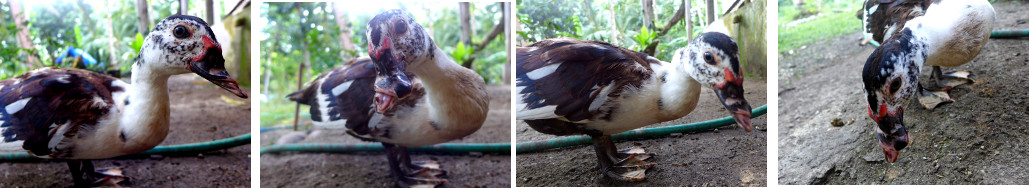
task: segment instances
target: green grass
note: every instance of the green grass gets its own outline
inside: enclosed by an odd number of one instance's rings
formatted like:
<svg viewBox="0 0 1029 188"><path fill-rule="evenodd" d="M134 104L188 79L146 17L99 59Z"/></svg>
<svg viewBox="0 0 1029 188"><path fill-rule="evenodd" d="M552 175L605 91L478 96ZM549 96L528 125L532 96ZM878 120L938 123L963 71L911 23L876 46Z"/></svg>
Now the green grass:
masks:
<svg viewBox="0 0 1029 188"><path fill-rule="evenodd" d="M283 95L277 95L272 97L266 102L261 103L261 114L260 125L263 127L269 126L292 125L294 112L296 103L288 100ZM305 114L309 114L309 106L305 105L300 105L300 112L301 116L303 119Z"/></svg>
<svg viewBox="0 0 1029 188"><path fill-rule="evenodd" d="M779 53L791 50L816 41L823 40L848 34L856 31L860 31L861 27L861 22L854 15L855 11L842 11L840 12L833 12L810 21L802 23L790 28L783 28L783 26L789 22L780 22L780 26L778 34L778 49Z"/></svg>

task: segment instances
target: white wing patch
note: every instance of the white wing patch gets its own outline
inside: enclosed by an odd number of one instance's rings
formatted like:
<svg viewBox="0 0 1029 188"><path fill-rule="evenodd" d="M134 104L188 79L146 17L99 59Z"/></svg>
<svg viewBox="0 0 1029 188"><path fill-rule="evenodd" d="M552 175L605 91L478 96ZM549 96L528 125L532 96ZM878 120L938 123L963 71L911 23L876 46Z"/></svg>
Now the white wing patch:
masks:
<svg viewBox="0 0 1029 188"><path fill-rule="evenodd" d="M333 95L338 96L345 91L348 90L353 81L351 80L352 81L347 81L333 88L331 91Z"/></svg>
<svg viewBox="0 0 1029 188"><path fill-rule="evenodd" d="M48 148L52 150L56 150L58 149L58 145L64 140L65 136L64 136L70 128L70 122L61 125L55 124L54 124L50 126L50 132L51 138L48 142Z"/></svg>
<svg viewBox="0 0 1029 188"><path fill-rule="evenodd" d="M604 104L605 104L609 97L609 94L613 91L611 91L614 87L614 83L612 83L604 87L597 94L595 100L591 101L589 108L590 111L594 111L598 109Z"/></svg>
<svg viewBox="0 0 1029 188"><path fill-rule="evenodd" d="M526 74L527 77L533 80L537 80L541 78L551 74L556 71L557 68L559 67L560 63L556 63L558 64L553 64L545 66L535 70L531 71Z"/></svg>
<svg viewBox="0 0 1029 188"><path fill-rule="evenodd" d="M28 98L21 99L17 101L6 106L5 109L8 114L14 114L16 113L25 107L25 106L32 98L30 97Z"/></svg>

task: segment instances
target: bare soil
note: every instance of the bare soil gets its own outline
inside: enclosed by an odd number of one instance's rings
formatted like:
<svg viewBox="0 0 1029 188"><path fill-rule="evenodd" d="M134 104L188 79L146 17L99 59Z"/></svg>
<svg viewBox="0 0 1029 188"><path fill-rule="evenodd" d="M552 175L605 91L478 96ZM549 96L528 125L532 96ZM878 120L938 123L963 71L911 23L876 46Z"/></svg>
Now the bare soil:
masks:
<svg viewBox="0 0 1029 188"><path fill-rule="evenodd" d="M239 98L197 76L188 75L172 76L169 82L169 91L171 95L171 116L170 133L161 145L172 145L211 141L250 133L250 100ZM125 169L125 175L131 178L132 186L139 187L250 187L250 146L242 146L219 151L197 154L169 155L154 155L147 157L122 157L114 159L94 160L94 165L98 168L119 166ZM74 185L67 164L63 161L53 160L42 162L20 163L0 162L0 187L69 187ZM222 99L223 96L243 103L231 104Z"/></svg>
<svg viewBox="0 0 1029 188"><path fill-rule="evenodd" d="M375 153L336 154L285 153L261 155L261 187L391 187L394 186L384 151ZM442 168L448 172L447 182L441 187L510 187L511 156L490 154L452 155L432 155L421 153L411 153L412 161L427 160L436 160L442 163ZM491 97L490 108L486 122L478 131L462 139L453 141L450 143L511 143L510 86L499 86L489 85L487 90ZM312 127L311 132L306 134L298 143L374 143L361 141L345 133L345 130ZM285 135L296 134L291 130L279 130L262 133L261 146L270 146Z"/></svg>
<svg viewBox="0 0 1029 188"><path fill-rule="evenodd" d="M942 105L931 111L923 108L916 102L909 103L905 112L905 122L912 137L910 145L900 152L900 158L893 164L886 162L874 136L874 123L867 115L865 98L859 73L874 46L856 46L861 34L856 31L843 37L817 42L797 51L793 54L780 54L779 127L779 184L1029 184L1029 165L1029 145L1025 144L1029 136L1029 110L1025 72L1029 72L1029 38L1013 39L991 39L980 55L971 62L956 68L943 68L947 70L966 69L972 72L975 83L951 89L950 96L957 102ZM1029 6L1022 2L994 3L997 14L997 25L993 30L1029 29ZM929 67L924 67L922 77L928 78ZM833 121L842 122L842 126L833 126Z"/></svg>
<svg viewBox="0 0 1029 188"><path fill-rule="evenodd" d="M641 146L657 155L647 160L658 164L646 172L646 180L638 182L623 182L612 180L601 175L594 150L591 145L586 145L555 149L539 152L517 154L516 159L516 185L523 187L641 186L648 187L693 186L720 186L724 187L743 186L767 186L767 120L765 115L751 120L755 130L748 133L736 124L709 131L671 136L657 139L616 142L617 147L622 148ZM728 116L731 114L720 103L712 90L706 88L701 91L700 101L693 112L679 119L646 126L642 128L659 127L700 122ZM767 89L765 78L746 78L744 83L745 97L754 109L766 103ZM516 129L517 142L523 142L559 138L558 136L539 133L522 121L518 121Z"/></svg>

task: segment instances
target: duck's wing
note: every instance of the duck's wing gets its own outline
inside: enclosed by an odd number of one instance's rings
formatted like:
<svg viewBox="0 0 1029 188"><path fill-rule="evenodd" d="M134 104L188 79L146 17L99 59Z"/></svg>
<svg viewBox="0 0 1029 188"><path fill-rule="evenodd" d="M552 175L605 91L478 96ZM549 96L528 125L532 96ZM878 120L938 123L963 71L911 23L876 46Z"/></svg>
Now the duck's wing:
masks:
<svg viewBox="0 0 1029 188"><path fill-rule="evenodd" d="M865 32L872 34L874 40L880 43L900 30L908 20L924 15L925 10L932 4L940 0L867 0L864 5L863 10L865 19L863 20ZM892 31L890 28L894 28Z"/></svg>
<svg viewBox="0 0 1029 188"><path fill-rule="evenodd" d="M361 133L368 131L368 123L374 112L372 111L374 91L373 85L375 78L374 66L369 58L363 57L350 60L345 66L336 68L322 74L306 88L291 95L289 99L300 103L310 105L310 112L312 120L316 122L336 122L332 124L343 123L346 128Z"/></svg>
<svg viewBox="0 0 1029 188"><path fill-rule="evenodd" d="M516 76L517 92L517 119L524 120L549 119L556 118L572 122L608 117L606 112L617 107L605 104L608 100L618 98L623 91L638 88L654 73L649 64L659 62L644 54L597 41L584 41L567 38L558 38L541 41L525 47L517 48Z"/></svg>
<svg viewBox="0 0 1029 188"><path fill-rule="evenodd" d="M97 124L115 105L112 96L112 92L125 92L125 84L113 77L80 69L61 69L45 68L32 71L14 78L0 81L0 139L0 143L10 146L21 143L23 149L35 155L59 158L71 157L69 152L73 145L67 141L78 135L80 131L95 130Z"/></svg>

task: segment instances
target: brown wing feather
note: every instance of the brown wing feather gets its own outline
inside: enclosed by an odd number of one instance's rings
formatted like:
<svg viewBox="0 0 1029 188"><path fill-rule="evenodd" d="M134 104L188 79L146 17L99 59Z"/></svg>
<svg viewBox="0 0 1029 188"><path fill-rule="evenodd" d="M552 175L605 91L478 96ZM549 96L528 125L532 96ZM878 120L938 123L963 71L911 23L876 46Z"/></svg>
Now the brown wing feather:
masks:
<svg viewBox="0 0 1029 188"><path fill-rule="evenodd" d="M608 114L602 110L590 110L589 106L593 101L598 99L599 92L605 87L613 87L608 96L609 100L616 98L626 89L640 86L650 77L653 72L645 54L618 47L604 42L594 41L582 41L574 39L563 38L545 40L517 49L517 85L525 88L519 91L520 100L527 104L526 108L533 109L549 106L556 106L555 114L573 122L587 119L602 118ZM534 80L528 76L529 72L554 64L559 64L553 73Z"/></svg>
<svg viewBox="0 0 1029 188"><path fill-rule="evenodd" d="M888 33L888 26L895 26L896 28L903 28L907 21L923 15L925 10L932 4L939 2L939 0L867 0L864 7L865 12L870 12L867 25L867 32L872 33L874 40L881 43L884 42L884 38ZM898 32L902 29L898 29L893 32ZM871 8L878 5L875 10ZM896 36L896 33L891 34Z"/></svg>
<svg viewBox="0 0 1029 188"><path fill-rule="evenodd" d="M61 125L72 126L64 133L63 138L72 138L82 129L89 129L97 124L100 119L107 113L114 103L111 93L125 89L111 85L116 78L88 71L77 69L51 69L47 68L34 71L8 80L0 81L0 119L3 123L0 128L5 128L1 134L4 142L24 141L23 148L36 155L49 155L56 158L70 157L67 152L71 148L50 148L48 144ZM14 102L30 98L22 109L9 113L6 108Z"/></svg>

